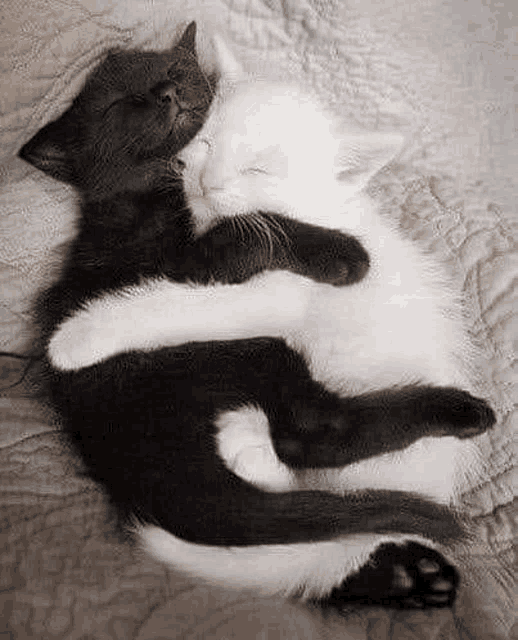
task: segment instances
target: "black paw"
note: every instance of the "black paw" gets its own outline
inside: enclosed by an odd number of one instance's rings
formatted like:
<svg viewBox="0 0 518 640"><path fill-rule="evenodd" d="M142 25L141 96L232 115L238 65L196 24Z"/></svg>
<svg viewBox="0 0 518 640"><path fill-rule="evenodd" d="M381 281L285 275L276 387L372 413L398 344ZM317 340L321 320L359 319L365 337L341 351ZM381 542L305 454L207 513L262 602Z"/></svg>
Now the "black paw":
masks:
<svg viewBox="0 0 518 640"><path fill-rule="evenodd" d="M403 545L389 544L383 545L374 553L369 562L358 573L347 580L339 587L333 590L329 597L319 603L324 607L339 607L348 603L404 609L422 609L451 607L454 602L459 581L458 571L451 565L436 551L414 542L409 542Z"/></svg>
<svg viewBox="0 0 518 640"><path fill-rule="evenodd" d="M435 414L432 418L439 426L439 431L442 424L444 430L437 435L453 435L461 439L470 438L485 432L495 424L496 417L494 412L485 400L473 396L467 392L453 388L443 390L443 395L440 406L436 408Z"/></svg>
<svg viewBox="0 0 518 640"><path fill-rule="evenodd" d="M343 444L344 436L351 426L341 404L329 401L304 405L297 403L292 404L289 421L294 425L293 433L287 433L285 429L279 429L277 434L273 435L274 445L277 454L280 460L291 468L324 468L341 467L354 461L356 457Z"/></svg>
<svg viewBox="0 0 518 640"><path fill-rule="evenodd" d="M320 281L324 283L339 287L351 285L362 280L368 271L369 267L369 263L368 256L364 255L353 256L349 255L346 259L334 256L329 256L329 261L325 264L321 265L320 274Z"/></svg>
<svg viewBox="0 0 518 640"><path fill-rule="evenodd" d="M368 253L356 238L337 232L329 231L324 242L305 242L299 239L299 243L296 250L299 259L304 266L305 275L317 281L336 286L346 286L361 281L369 270L370 262Z"/></svg>

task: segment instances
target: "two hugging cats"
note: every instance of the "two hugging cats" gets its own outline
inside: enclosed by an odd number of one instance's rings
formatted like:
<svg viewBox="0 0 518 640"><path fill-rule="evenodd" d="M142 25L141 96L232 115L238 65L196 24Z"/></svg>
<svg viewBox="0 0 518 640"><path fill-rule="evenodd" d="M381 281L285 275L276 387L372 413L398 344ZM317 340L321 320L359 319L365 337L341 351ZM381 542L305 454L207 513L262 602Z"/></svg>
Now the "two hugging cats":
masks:
<svg viewBox="0 0 518 640"><path fill-rule="evenodd" d="M496 418L486 402L470 394L468 362L474 350L463 327L460 306L440 267L397 232L363 191L370 178L396 154L402 142L397 135L360 133L345 126L300 88L249 77L220 40L215 43L220 76L217 82L199 69L195 52L195 23L190 24L178 44L166 52L112 52L90 79L69 110L23 146L20 156L56 178L76 186L82 198L80 226L59 282L41 297L37 313L44 337L50 398L91 477L104 486L144 548L161 560L212 583L340 605L352 601L400 607L451 606L455 596L457 572L434 547L462 542L466 529L455 507L464 483L482 471L475 436L491 428Z"/></svg>

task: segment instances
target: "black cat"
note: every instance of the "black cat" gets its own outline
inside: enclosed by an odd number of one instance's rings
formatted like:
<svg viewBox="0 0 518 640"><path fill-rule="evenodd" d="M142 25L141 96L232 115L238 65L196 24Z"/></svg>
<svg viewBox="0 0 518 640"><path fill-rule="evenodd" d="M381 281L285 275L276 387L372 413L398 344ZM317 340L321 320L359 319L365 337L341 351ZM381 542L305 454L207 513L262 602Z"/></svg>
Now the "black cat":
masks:
<svg viewBox="0 0 518 640"><path fill-rule="evenodd" d="M311 379L305 360L280 340L266 337L253 340L203 343L118 355L94 366L66 373L47 366L51 397L86 467L125 514L160 526L184 541L218 547L316 543L351 534L414 534L445 543L462 537L463 529L450 509L405 492L371 490L338 496L324 491L264 492L232 474L219 457L215 439L215 419L219 413L248 405L258 405L268 416L272 441L280 459L293 468L336 467L408 446L425 435L471 436L492 426L495 416L486 404L459 390L422 387L389 390L342 399ZM70 109L58 120L48 125L23 147L20 156L52 176L76 186L82 199L79 235L71 247L61 280L41 298L37 315L47 341L62 321L91 299L151 277L164 276L176 282L239 284L265 269L286 269L337 287L360 281L369 268L369 257L356 238L291 220L272 213L260 213L265 224L278 231L268 250L256 243L254 234L239 235L228 220L200 237L195 237L174 155L197 133L210 106L215 81L202 73L195 58L195 23L190 24L178 45L165 53L113 52L92 76ZM464 427L456 426L454 406L461 402L468 416ZM351 594L341 586L341 599ZM344 578L352 568L344 567Z"/></svg>

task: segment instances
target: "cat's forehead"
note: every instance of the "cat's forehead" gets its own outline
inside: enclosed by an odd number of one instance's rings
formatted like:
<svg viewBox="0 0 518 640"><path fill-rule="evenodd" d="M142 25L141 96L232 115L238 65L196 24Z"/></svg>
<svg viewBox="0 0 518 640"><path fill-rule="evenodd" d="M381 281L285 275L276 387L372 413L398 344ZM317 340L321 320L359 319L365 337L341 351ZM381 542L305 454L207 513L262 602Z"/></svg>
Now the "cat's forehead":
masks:
<svg viewBox="0 0 518 640"><path fill-rule="evenodd" d="M93 93L112 91L125 91L136 85L148 82L148 77L152 81L153 77L162 75L167 72L167 61L165 55L117 51L109 54L106 59L89 81L86 89Z"/></svg>
<svg viewBox="0 0 518 640"><path fill-rule="evenodd" d="M230 94L221 96L215 105L204 133L215 146L224 146L234 153L238 151L252 151L262 148L269 149L273 146L306 147L315 144L320 144L332 138L333 121L314 97L293 86L262 83L244 84L233 88Z"/></svg>
<svg viewBox="0 0 518 640"><path fill-rule="evenodd" d="M90 104L103 103L104 101L134 93L144 92L160 82L164 82L176 76L178 72L194 81L198 79L199 71L195 54L181 47L174 47L163 52L143 51L125 51L115 50L110 52L102 63L89 78L79 98L81 102Z"/></svg>

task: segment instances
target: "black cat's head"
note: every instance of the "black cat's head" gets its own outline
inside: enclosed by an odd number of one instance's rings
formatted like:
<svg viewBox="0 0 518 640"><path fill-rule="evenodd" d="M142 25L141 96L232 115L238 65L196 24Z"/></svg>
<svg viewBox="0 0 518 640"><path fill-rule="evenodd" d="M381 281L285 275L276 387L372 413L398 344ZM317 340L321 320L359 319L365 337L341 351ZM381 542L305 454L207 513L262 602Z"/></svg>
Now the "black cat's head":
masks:
<svg viewBox="0 0 518 640"><path fill-rule="evenodd" d="M125 191L146 191L171 174L171 158L193 138L202 125L213 96L214 79L206 76L198 65L195 47L196 24L192 22L187 28L178 44L165 52L112 51L87 81L85 86L72 105L62 116L39 131L20 151L20 157L57 179L76 186L88 200L103 200Z"/></svg>

